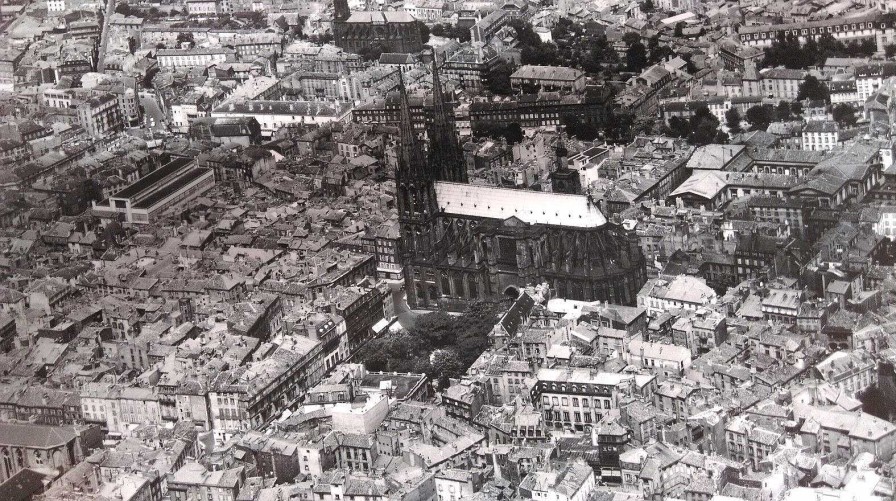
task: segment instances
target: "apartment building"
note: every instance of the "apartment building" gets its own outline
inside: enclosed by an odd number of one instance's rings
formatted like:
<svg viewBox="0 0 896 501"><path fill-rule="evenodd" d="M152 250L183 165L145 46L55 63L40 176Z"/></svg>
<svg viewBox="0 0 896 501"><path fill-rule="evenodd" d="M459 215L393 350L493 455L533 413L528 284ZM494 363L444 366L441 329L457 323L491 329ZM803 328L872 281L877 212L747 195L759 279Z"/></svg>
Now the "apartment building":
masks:
<svg viewBox="0 0 896 501"><path fill-rule="evenodd" d="M832 354L815 366L816 377L834 386L849 395L854 397L869 387L877 384L877 364L866 352L839 351Z"/></svg>
<svg viewBox="0 0 896 501"><path fill-rule="evenodd" d="M199 68L204 68L214 64L236 61L236 50L227 48L193 48L191 49L159 49L156 53L156 57L160 68L180 69Z"/></svg>
<svg viewBox="0 0 896 501"><path fill-rule="evenodd" d="M524 65L517 69L510 77L511 87L516 90L535 89L549 91L580 92L584 90L586 82L585 73L577 69L564 67L533 65Z"/></svg>
<svg viewBox="0 0 896 501"><path fill-rule="evenodd" d="M811 121L803 128L802 135L802 148L805 150L815 151L830 150L834 149L838 144L840 136L840 131L839 126L836 122L830 121Z"/></svg>
<svg viewBox="0 0 896 501"><path fill-rule="evenodd" d="M777 449L778 445L783 439L784 433L779 424L773 422L769 419L756 416L747 416L741 415L733 418L725 427L725 441L728 457L736 461L749 463L754 470L758 470L761 462Z"/></svg>
<svg viewBox="0 0 896 501"><path fill-rule="evenodd" d="M117 96L111 93L106 93L85 100L77 105L76 110L79 124L91 136L95 138L106 138L124 129L124 121Z"/></svg>
<svg viewBox="0 0 896 501"><path fill-rule="evenodd" d="M870 40L877 42L881 35L891 33L894 25L877 12L872 12L852 17L846 16L839 16L824 20L777 24L762 24L750 26L741 26L737 35L743 45L761 47L768 47L782 35L791 35L797 37L802 44L810 38L816 38L828 33L836 39L846 43L853 41Z"/></svg>
<svg viewBox="0 0 896 501"><path fill-rule="evenodd" d="M598 372L587 369L572 368L568 369L550 369L542 368L536 375L536 383L531 391L531 400L542 413L546 425L551 428L582 431L600 421L610 410L617 409L621 398L628 397L651 398L657 384L656 375L638 375Z"/></svg>
<svg viewBox="0 0 896 501"><path fill-rule="evenodd" d="M295 404L298 398L308 385L315 382L308 379L308 370L319 351L320 342L305 338L297 338L290 348L278 348L267 358L219 373L209 385L208 398L214 436L217 443L223 443L235 435L266 423L277 417L276 413Z"/></svg>

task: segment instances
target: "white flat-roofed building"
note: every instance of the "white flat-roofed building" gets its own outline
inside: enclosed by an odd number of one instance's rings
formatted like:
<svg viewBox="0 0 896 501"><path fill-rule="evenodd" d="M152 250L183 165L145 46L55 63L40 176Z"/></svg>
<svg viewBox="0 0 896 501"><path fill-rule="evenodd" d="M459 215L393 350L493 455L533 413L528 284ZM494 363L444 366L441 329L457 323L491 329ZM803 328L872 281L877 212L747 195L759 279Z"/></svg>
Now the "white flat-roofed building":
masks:
<svg viewBox="0 0 896 501"><path fill-rule="evenodd" d="M320 101L259 101L233 102L225 104L213 110L210 115L212 118L222 117L226 118L253 117L260 123L262 137L270 137L282 127L304 124L315 124L320 125L332 122L346 122L350 120L352 107L349 103L336 103Z"/></svg>
<svg viewBox="0 0 896 501"><path fill-rule="evenodd" d="M158 215L170 208L194 199L212 187L215 182L213 169L197 168L191 159L178 158L141 178L102 202L93 202L93 213L99 217L106 219L116 219L121 215L126 223L148 224Z"/></svg>
<svg viewBox="0 0 896 501"><path fill-rule="evenodd" d="M664 379L671 377L681 377L686 369L690 367L692 358L690 350L684 347L670 344L649 342L636 339L628 343L626 360L630 363L649 370Z"/></svg>
<svg viewBox="0 0 896 501"><path fill-rule="evenodd" d="M651 316L674 309L697 310L702 307L717 303L718 295L713 289L709 287L703 279L685 275L680 275L671 279L663 278L650 279L638 293L638 306L645 308Z"/></svg>

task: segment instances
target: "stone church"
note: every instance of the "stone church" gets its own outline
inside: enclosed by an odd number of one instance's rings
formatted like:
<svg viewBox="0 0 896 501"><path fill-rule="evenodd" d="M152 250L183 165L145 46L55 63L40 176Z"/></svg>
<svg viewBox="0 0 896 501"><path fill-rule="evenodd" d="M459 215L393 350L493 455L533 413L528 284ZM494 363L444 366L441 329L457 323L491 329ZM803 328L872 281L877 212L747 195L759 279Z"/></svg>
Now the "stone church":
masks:
<svg viewBox="0 0 896 501"><path fill-rule="evenodd" d="M384 52L415 53L423 50L423 45L419 25L411 15L402 11L360 11L352 13L349 8L347 0L334 0L334 13L332 27L335 45L349 52L358 53L365 47L380 45Z"/></svg>
<svg viewBox="0 0 896 501"><path fill-rule="evenodd" d="M468 184L466 172L450 110L442 95L437 66L434 60L433 69L434 118L429 131L429 156L425 156L412 127L407 95L402 84L400 104L401 123L396 186L401 236L401 251L408 302L413 307L440 307L457 310L472 301L502 297L530 284L548 283L560 298L634 305L637 293L646 281L645 261L636 236L618 225L610 223L588 197L578 193L538 192ZM560 172L555 187L572 191L581 190L578 180L569 180L570 172Z"/></svg>

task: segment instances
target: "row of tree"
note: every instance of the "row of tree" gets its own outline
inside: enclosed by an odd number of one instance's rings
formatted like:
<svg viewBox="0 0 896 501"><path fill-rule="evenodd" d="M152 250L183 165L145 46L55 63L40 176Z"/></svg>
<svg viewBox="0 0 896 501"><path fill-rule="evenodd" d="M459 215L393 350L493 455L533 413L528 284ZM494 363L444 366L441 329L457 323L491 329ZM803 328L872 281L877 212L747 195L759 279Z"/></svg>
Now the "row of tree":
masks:
<svg viewBox="0 0 896 501"><path fill-rule="evenodd" d="M726 124L731 132L738 133L742 131L742 120L745 119L750 125L750 130L766 130L770 124L776 121L786 121L798 118L802 113L802 105L798 102L789 103L781 100L777 106L768 104L753 106L747 110L746 114L743 118L737 108L731 108L725 113ZM853 127L857 122L856 110L848 104L841 103L832 108L832 118L843 127Z"/></svg>
<svg viewBox="0 0 896 501"><path fill-rule="evenodd" d="M792 34L786 35L782 32L771 46L765 49L762 67L776 67L781 66L791 69L805 69L811 66L822 66L829 57L869 57L876 52L876 44L873 40L852 41L846 44L834 38L831 34L826 33L815 39L810 37L804 44L800 43L798 37Z"/></svg>

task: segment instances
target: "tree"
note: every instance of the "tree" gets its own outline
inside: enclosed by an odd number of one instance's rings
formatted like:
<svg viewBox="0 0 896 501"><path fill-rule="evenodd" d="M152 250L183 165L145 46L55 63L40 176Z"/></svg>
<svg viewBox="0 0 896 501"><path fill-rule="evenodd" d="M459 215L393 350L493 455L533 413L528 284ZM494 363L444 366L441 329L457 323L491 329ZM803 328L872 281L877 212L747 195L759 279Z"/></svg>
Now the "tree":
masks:
<svg viewBox="0 0 896 501"><path fill-rule="evenodd" d="M515 30L516 38L517 42L525 46L531 46L535 47L539 46L543 43L538 35L534 30L530 23L519 18L515 18L507 24Z"/></svg>
<svg viewBox="0 0 896 501"><path fill-rule="evenodd" d="M146 73L141 81L141 86L146 89L152 89L153 85L152 83L155 76L160 70L157 65L153 67L148 69Z"/></svg>
<svg viewBox="0 0 896 501"><path fill-rule="evenodd" d="M714 142L718 134L719 120L712 114L707 106L701 105L695 111L689 122L689 128L691 132L688 136L689 143L702 146Z"/></svg>
<svg viewBox="0 0 896 501"><path fill-rule="evenodd" d="M365 61L378 61L383 52L386 52L385 47L380 44L372 44L362 48L358 51L358 55Z"/></svg>
<svg viewBox="0 0 896 501"><path fill-rule="evenodd" d="M895 57L896 55L896 44L887 44L884 48L885 52L885 56L887 59L891 59Z"/></svg>
<svg viewBox="0 0 896 501"><path fill-rule="evenodd" d="M430 347L437 348L445 346L451 339L453 335L454 319L446 313L440 311L433 313L423 315L416 319L413 331L418 334L429 343Z"/></svg>
<svg viewBox="0 0 896 501"><path fill-rule="evenodd" d="M632 130L635 135L653 135L656 127L657 127L657 123L656 119L650 116L641 116L634 120L632 127Z"/></svg>
<svg viewBox="0 0 896 501"><path fill-rule="evenodd" d="M774 119L775 115L775 108L771 105L757 105L748 109L746 115L746 119L751 125L751 130L766 130Z"/></svg>
<svg viewBox="0 0 896 501"><path fill-rule="evenodd" d="M523 140L524 136L522 129L519 123L513 122L515 123L508 124L504 129L503 136L508 143L509 144L518 144Z"/></svg>
<svg viewBox="0 0 896 501"><path fill-rule="evenodd" d="M430 30L428 26L424 23L418 20L417 19L416 24L419 30L421 38L421 42L424 44L428 43L430 36Z"/></svg>
<svg viewBox="0 0 896 501"><path fill-rule="evenodd" d="M670 135L681 138L687 138L691 133L691 127L690 123L687 119L677 116L673 116L668 121Z"/></svg>
<svg viewBox="0 0 896 501"><path fill-rule="evenodd" d="M812 100L819 100L827 102L829 99L829 89L813 75L808 75L799 86L797 100L800 101L807 99Z"/></svg>
<svg viewBox="0 0 896 501"><path fill-rule="evenodd" d="M641 37L637 33L631 32L626 32L622 37L622 41L628 46L630 46L641 41Z"/></svg>
<svg viewBox="0 0 896 501"><path fill-rule="evenodd" d="M683 37L683 30L685 26L685 22L679 22L675 24L673 36L680 38Z"/></svg>
<svg viewBox="0 0 896 501"><path fill-rule="evenodd" d="M857 121L855 110L847 104L842 103L835 106L832 111L833 119L842 126L846 127L850 127L855 125Z"/></svg>
<svg viewBox="0 0 896 501"><path fill-rule="evenodd" d="M177 35L176 41L178 46L182 46L183 43L193 44L194 42L193 32L182 32Z"/></svg>
<svg viewBox="0 0 896 501"><path fill-rule="evenodd" d="M462 360L454 350L448 349L441 349L432 353L431 358L431 363L432 371L438 378L447 377L457 377L463 374L466 369Z"/></svg>
<svg viewBox="0 0 896 501"><path fill-rule="evenodd" d="M654 0L644 0L640 5L641 10L646 13L649 13L654 11L655 9L655 5L653 1Z"/></svg>
<svg viewBox="0 0 896 501"><path fill-rule="evenodd" d="M800 55L804 60L809 62L807 66L816 65L823 65L824 61L818 47L817 43L814 38L810 37L800 49Z"/></svg>
<svg viewBox="0 0 896 501"><path fill-rule="evenodd" d="M502 60L492 68L487 75L486 88L494 94L509 95L513 93L510 77L514 70L508 62Z"/></svg>
<svg viewBox="0 0 896 501"><path fill-rule="evenodd" d="M737 133L741 132L741 117L740 113L736 107L733 107L728 109L725 114L726 125L731 132Z"/></svg>
<svg viewBox="0 0 896 501"><path fill-rule="evenodd" d="M594 38L587 42L588 50L588 55L582 63L582 67L584 71L594 73L601 71L605 64L609 64L613 65L618 63L618 55L610 44L605 36L601 35Z"/></svg>
<svg viewBox="0 0 896 501"><path fill-rule="evenodd" d="M892 390L885 390L876 385L867 388L863 393L859 395L859 399L862 403L862 410L867 413L882 419L890 421L896 416L896 395L892 394Z"/></svg>
<svg viewBox="0 0 896 501"><path fill-rule="evenodd" d="M505 126L494 122L478 122L474 127L473 134L477 137L490 137L494 139L500 139L502 138L510 144L515 144L521 142L524 137L521 126L517 123L511 123Z"/></svg>
<svg viewBox="0 0 896 501"><path fill-rule="evenodd" d="M802 105L799 101L795 101L791 103L791 111L794 116L801 116L803 112Z"/></svg>
<svg viewBox="0 0 896 501"><path fill-rule="evenodd" d="M641 42L637 42L629 46L626 55L626 68L628 72L640 73L647 65L647 55L645 46Z"/></svg>
<svg viewBox="0 0 896 501"><path fill-rule="evenodd" d="M661 45L659 39L659 35L651 37L648 41L647 49L649 56L649 64L656 64L663 60L668 56L674 55L674 51L667 45Z"/></svg>
<svg viewBox="0 0 896 501"><path fill-rule="evenodd" d="M781 121L785 121L791 119L791 106L787 101L781 100L776 108L776 116L777 120Z"/></svg>
<svg viewBox="0 0 896 501"><path fill-rule="evenodd" d="M575 137L580 140L589 141L596 139L599 132L596 127L589 123L583 123L576 115L570 114L566 114L561 117L561 122L564 126L564 130L571 136Z"/></svg>
<svg viewBox="0 0 896 501"><path fill-rule="evenodd" d="M632 130L635 119L631 113L625 112L613 112L604 125L604 132L606 141L616 144L627 143L632 139Z"/></svg>
<svg viewBox="0 0 896 501"><path fill-rule="evenodd" d="M777 40L773 42L771 46L765 49L762 66L769 67L783 66L789 69L804 69L815 62L814 61L806 60L803 55L799 41L794 35L781 32Z"/></svg>

